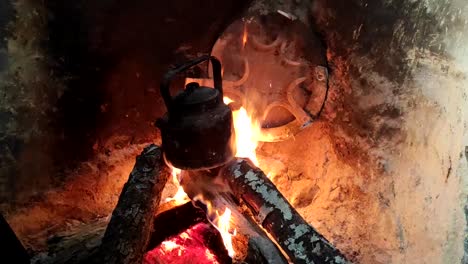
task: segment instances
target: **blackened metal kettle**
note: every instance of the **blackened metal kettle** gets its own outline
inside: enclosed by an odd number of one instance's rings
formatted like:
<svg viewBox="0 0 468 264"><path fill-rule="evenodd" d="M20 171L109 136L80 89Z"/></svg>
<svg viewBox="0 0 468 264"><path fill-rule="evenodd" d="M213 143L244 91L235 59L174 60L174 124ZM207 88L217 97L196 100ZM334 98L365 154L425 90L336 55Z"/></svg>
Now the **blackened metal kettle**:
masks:
<svg viewBox="0 0 468 264"><path fill-rule="evenodd" d="M161 131L164 155L167 163L174 167L185 170L208 169L220 166L231 160L234 156L236 151L235 142L235 134L231 110L223 101L223 95L221 69L221 64L216 57L206 55L191 61L166 73L161 84L161 93L168 111L163 117L157 120L156 125ZM213 72L214 89L209 87L204 87L195 82L187 84L184 90L173 98L170 93L170 84L175 75L207 60L211 61Z"/></svg>

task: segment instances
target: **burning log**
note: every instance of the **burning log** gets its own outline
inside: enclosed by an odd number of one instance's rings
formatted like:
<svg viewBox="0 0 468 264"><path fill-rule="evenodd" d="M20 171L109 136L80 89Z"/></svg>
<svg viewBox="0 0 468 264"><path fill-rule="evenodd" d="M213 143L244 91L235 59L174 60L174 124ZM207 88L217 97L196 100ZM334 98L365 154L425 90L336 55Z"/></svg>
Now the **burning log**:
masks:
<svg viewBox="0 0 468 264"><path fill-rule="evenodd" d="M50 237L47 242L47 248L43 251L35 253L31 260L31 264L46 264L65 263L69 264L90 263L97 263L96 258L106 227L109 222L107 218L100 218L94 222L71 227L65 231L57 233Z"/></svg>
<svg viewBox="0 0 468 264"><path fill-rule="evenodd" d="M2 250L2 256L6 259L14 260L15 263L30 263L30 258L26 250L6 220L0 212L0 246Z"/></svg>
<svg viewBox="0 0 468 264"><path fill-rule="evenodd" d="M216 211L224 207L232 209L234 223L230 223L239 231L233 240L240 239L244 241L234 241L236 253L234 257L235 263L267 263L284 264L289 263L275 244L253 219L251 214L242 203L234 203L228 186L217 177L222 167L209 170L182 171L181 184L189 197L204 211L212 223L215 219ZM196 197L203 197L202 199Z"/></svg>
<svg viewBox="0 0 468 264"><path fill-rule="evenodd" d="M156 230L161 229L156 233L154 233L151 237L147 246L147 250L152 249L158 245L169 237L175 236L188 229L192 226L198 223L203 222L207 222L206 218L206 214L200 209L194 206L191 201L184 204L177 206L173 206L169 209L163 210L159 209L154 220L153 225L153 229ZM169 226L172 228L160 228L165 226ZM160 206L164 207L165 205Z"/></svg>
<svg viewBox="0 0 468 264"><path fill-rule="evenodd" d="M307 223L282 195L262 171L246 159L237 159L225 167L221 173L223 177L227 180L235 196L242 199L250 208L257 218L256 220L262 225L269 234L275 238L277 242L289 256L293 263L300 264L322 263L337 264L349 263L342 254L311 226Z"/></svg>
<svg viewBox="0 0 468 264"><path fill-rule="evenodd" d="M164 229L152 235L148 248L150 250L145 257L146 264L157 262L158 257L169 257L173 253L167 250L161 254L158 250L164 249L164 244L171 244L179 238L176 237L183 232L191 234L195 238L185 237L188 239L195 239L201 241L207 249L215 255L216 263L226 264L231 263L237 264L246 263L266 264L270 263L281 264L286 264L287 262L282 256L272 242L260 231L255 235L251 235L247 236L238 234L233 238L233 244L237 255L232 259L228 256L228 252L224 246L220 233L211 225L206 217L206 212L200 208L194 206L192 202L187 203L173 208L169 210L158 213L154 222L155 230L159 226L166 226L170 225L171 228ZM188 260L191 254L196 254L196 252L185 252L190 249L190 245L184 245L188 241L181 241L176 250L182 250L182 256L177 259L177 263L183 263L194 262ZM200 227L192 228L203 223L205 228L200 229ZM195 248L194 251L200 251Z"/></svg>
<svg viewBox="0 0 468 264"><path fill-rule="evenodd" d="M220 239L218 231L211 225L206 223L201 222L190 227L186 230L178 235L169 238L153 249L146 254L143 264L160 264L164 263L179 264L184 264L188 263L197 264L231 264L232 262L226 252L227 261L219 261L219 255L209 247L214 236Z"/></svg>
<svg viewBox="0 0 468 264"><path fill-rule="evenodd" d="M193 205L191 202L184 204L159 213L154 222L155 229L162 227L171 227L162 229L160 232L156 232L152 235L144 261L145 264L160 263L187 263L191 262L200 263L231 263L232 261L223 245L222 239L219 233L207 220L205 212ZM193 257L198 258L196 261L192 259Z"/></svg>
<svg viewBox="0 0 468 264"><path fill-rule="evenodd" d="M206 240L205 246L212 251L216 255L216 259L221 263L230 263L231 259L223 245L221 236L215 228L211 226L206 218L205 212L193 205L191 201L187 203L173 208L158 214L153 224L155 230L160 227L169 226L172 228L166 228L152 235L148 247L149 251L162 243L162 242L170 237L173 237L183 232L200 223L208 224L208 227L205 231L205 235L210 237L203 238Z"/></svg>
<svg viewBox="0 0 468 264"><path fill-rule="evenodd" d="M154 216L160 201L162 190L165 185L170 174L170 170L164 163L161 149L157 146L152 144L144 149L142 153L137 157L135 165L131 173L128 181L124 186L118 202L104 236L99 251L99 257L100 263L141 263L147 247L153 227Z"/></svg>
<svg viewBox="0 0 468 264"><path fill-rule="evenodd" d="M247 246L247 250L245 258L238 263L257 263L259 264L264 263L287 264L288 262L281 252L280 250L258 226L252 225L255 229L257 235L250 235ZM248 220L250 221L250 217Z"/></svg>

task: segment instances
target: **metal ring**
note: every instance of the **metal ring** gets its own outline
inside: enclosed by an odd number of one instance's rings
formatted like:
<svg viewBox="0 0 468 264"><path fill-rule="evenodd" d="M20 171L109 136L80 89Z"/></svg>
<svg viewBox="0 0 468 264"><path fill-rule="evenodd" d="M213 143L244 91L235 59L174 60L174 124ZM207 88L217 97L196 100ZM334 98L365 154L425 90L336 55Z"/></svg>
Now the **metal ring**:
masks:
<svg viewBox="0 0 468 264"><path fill-rule="evenodd" d="M253 35L248 37L251 39L251 42L255 48L261 51L268 51L273 49L277 46L282 42L282 38L279 36L277 36L273 42L269 44L265 44L261 43L258 41L256 36Z"/></svg>
<svg viewBox="0 0 468 264"><path fill-rule="evenodd" d="M236 86L240 86L244 84L247 80L249 77L250 73L250 69L248 61L246 57L244 57L244 74L241 79L237 80L238 81L233 81L233 85Z"/></svg>
<svg viewBox="0 0 468 264"><path fill-rule="evenodd" d="M285 52L287 42L285 40L281 45L280 50L281 55L282 53L282 58L284 62L291 66L301 66L303 63L300 61L295 61L287 58L286 55L286 50Z"/></svg>

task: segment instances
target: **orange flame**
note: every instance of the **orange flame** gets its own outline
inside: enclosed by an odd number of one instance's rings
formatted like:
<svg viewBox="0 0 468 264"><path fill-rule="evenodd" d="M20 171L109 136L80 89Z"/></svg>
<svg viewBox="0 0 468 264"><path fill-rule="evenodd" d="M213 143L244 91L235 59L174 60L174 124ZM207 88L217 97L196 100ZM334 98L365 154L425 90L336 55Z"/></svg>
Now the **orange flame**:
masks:
<svg viewBox="0 0 468 264"><path fill-rule="evenodd" d="M242 41L243 48L245 48L248 38L247 26L248 25L244 24L244 28L243 32Z"/></svg>
<svg viewBox="0 0 468 264"><path fill-rule="evenodd" d="M220 217L218 211L216 212L217 216L217 217L213 222L217 228L221 235L223 240L224 245L226 248L230 257L234 257L235 253L232 243L232 237L236 235L236 231L235 229L231 235L230 230L231 210L228 208L226 208L223 214Z"/></svg>
<svg viewBox="0 0 468 264"><path fill-rule="evenodd" d="M175 202L175 206L184 204L190 200L183 188L179 183L179 176L181 172L181 170L177 168L173 167L172 170L172 180L174 185L178 187L176 194L172 197L166 198L166 202L174 201Z"/></svg>
<svg viewBox="0 0 468 264"><path fill-rule="evenodd" d="M232 218L230 209L226 207L224 213L220 216L220 211L215 208L214 207L211 201L205 200L202 195L199 195L193 199L198 200L206 204L207 208L207 216L209 220L213 225L219 232L222 238L225 247L230 257L234 257L235 253L232 243L232 237L236 235L236 228L231 233L231 222Z"/></svg>
<svg viewBox="0 0 468 264"><path fill-rule="evenodd" d="M258 143L258 138L260 131L259 123L252 120L254 119L249 115L244 107L242 107L238 110L233 111L233 121L236 134L236 138L237 150L236 157L249 158L254 164L258 166L258 160L256 154L256 150ZM218 210L214 208L210 201L205 200L200 196L196 196L194 200L200 199L207 204L207 216L220 233L222 237L224 245L228 252L229 256L233 257L235 253L232 243L232 237L236 235L236 230L234 229L231 233L231 210L227 207L222 215ZM172 197L167 199L167 201L175 201L177 205L190 201L182 186L179 183L181 170L173 167L172 170L172 179L174 183L178 188L177 193ZM169 250L180 250L177 244L167 243L162 245ZM228 104L234 101L228 97L224 97L224 103ZM246 32L245 33L245 42L247 37Z"/></svg>
<svg viewBox="0 0 468 264"><path fill-rule="evenodd" d="M260 133L260 128L258 122L253 121L252 117L249 115L244 107L241 107L239 110L233 111L233 119L236 136L236 140L237 150L236 157L248 158L258 167L258 160L256 154L256 149L258 145L258 137ZM234 101L228 97L224 97L224 103L228 104Z"/></svg>

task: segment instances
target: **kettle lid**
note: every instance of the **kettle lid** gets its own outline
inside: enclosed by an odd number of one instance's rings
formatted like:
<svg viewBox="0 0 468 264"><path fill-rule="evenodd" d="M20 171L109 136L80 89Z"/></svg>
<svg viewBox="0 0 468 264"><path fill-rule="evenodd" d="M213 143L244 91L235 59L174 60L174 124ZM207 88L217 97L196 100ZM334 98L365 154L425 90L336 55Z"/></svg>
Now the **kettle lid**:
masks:
<svg viewBox="0 0 468 264"><path fill-rule="evenodd" d="M187 84L185 90L176 95L173 101L175 106L185 108L183 107L211 106L215 105L220 102L216 99L220 96L218 90L212 88L201 86L197 82L192 82Z"/></svg>

